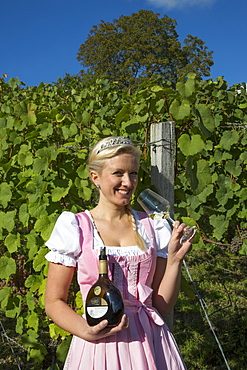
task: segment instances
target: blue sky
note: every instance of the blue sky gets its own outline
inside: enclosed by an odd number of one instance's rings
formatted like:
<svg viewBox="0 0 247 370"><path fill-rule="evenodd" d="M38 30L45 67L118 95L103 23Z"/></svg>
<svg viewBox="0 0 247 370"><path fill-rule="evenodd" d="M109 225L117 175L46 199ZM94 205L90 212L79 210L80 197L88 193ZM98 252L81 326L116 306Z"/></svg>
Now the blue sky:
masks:
<svg viewBox="0 0 247 370"><path fill-rule="evenodd" d="M118 19L121 15L130 15L142 9L151 10L162 15L166 14L177 21L177 30L181 43L189 33L205 41L208 50L213 50L214 65L211 70L211 78L215 79L222 75L230 86L236 83L247 82L247 73L246 69L247 53L246 41L247 35L246 27L247 19L247 0L241 0L89 0L1 0L0 40L0 76L4 73L8 74L8 78L17 77L29 86L35 86L42 82L53 83L60 77L64 77L65 73L76 74L80 71L81 66L76 57L79 47L86 39L91 28L102 20L110 22L114 19Z"/></svg>

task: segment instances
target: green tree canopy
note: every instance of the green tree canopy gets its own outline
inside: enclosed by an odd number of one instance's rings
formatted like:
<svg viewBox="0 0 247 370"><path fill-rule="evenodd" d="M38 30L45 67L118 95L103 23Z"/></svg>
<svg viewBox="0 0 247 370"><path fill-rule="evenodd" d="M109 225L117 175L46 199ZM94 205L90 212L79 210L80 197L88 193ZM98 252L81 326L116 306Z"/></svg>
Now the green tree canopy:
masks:
<svg viewBox="0 0 247 370"><path fill-rule="evenodd" d="M77 57L83 67L81 74L88 79L92 78L105 77L111 80L116 80L120 82L122 86L128 87L141 83L155 75L160 75L163 79L171 82L175 84L179 77L185 73L192 72L196 73L199 77L210 75L210 68L213 64L212 51L208 51L204 41L189 34L184 41L184 47L179 41L179 36L176 31L176 20L170 18L165 14L162 18L158 12L156 14L149 10L141 10L129 16L123 16L110 22L106 22L102 20L99 25L93 27L90 31L87 40L80 46Z"/></svg>

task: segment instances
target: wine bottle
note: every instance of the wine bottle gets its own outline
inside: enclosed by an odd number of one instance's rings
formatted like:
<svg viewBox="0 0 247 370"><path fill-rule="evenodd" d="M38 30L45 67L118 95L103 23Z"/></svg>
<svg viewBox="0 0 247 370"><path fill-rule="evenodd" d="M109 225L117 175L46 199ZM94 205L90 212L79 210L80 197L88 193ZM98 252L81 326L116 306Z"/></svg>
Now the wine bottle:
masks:
<svg viewBox="0 0 247 370"><path fill-rule="evenodd" d="M118 288L109 280L108 273L108 268L107 257L105 247L100 250L99 263L99 277L97 281L90 289L87 296L86 301L86 307L85 312L87 321L90 326L96 325L103 320L108 320L108 326L115 326L119 324L123 315L124 311L124 306L122 296Z"/></svg>

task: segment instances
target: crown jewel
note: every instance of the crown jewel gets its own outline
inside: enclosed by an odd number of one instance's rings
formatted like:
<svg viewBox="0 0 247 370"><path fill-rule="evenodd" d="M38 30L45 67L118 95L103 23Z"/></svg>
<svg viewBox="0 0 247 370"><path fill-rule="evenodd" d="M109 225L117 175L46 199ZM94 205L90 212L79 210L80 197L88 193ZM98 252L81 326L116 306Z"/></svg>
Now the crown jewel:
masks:
<svg viewBox="0 0 247 370"><path fill-rule="evenodd" d="M112 147L124 144L130 145L134 146L133 142L130 139L123 136L122 137L110 138L103 143L101 144L100 148L97 153L97 154L106 149Z"/></svg>

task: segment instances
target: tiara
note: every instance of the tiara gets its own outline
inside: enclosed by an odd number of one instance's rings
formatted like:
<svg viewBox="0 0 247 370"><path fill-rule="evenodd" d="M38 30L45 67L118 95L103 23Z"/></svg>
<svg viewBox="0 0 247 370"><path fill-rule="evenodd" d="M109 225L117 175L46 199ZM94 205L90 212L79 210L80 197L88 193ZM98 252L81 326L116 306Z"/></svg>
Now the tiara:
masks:
<svg viewBox="0 0 247 370"><path fill-rule="evenodd" d="M134 146L133 142L129 139L123 136L122 137L110 138L103 143L101 145L97 153L98 154L102 151L108 148L110 148L116 146L125 144L126 145L130 145Z"/></svg>

